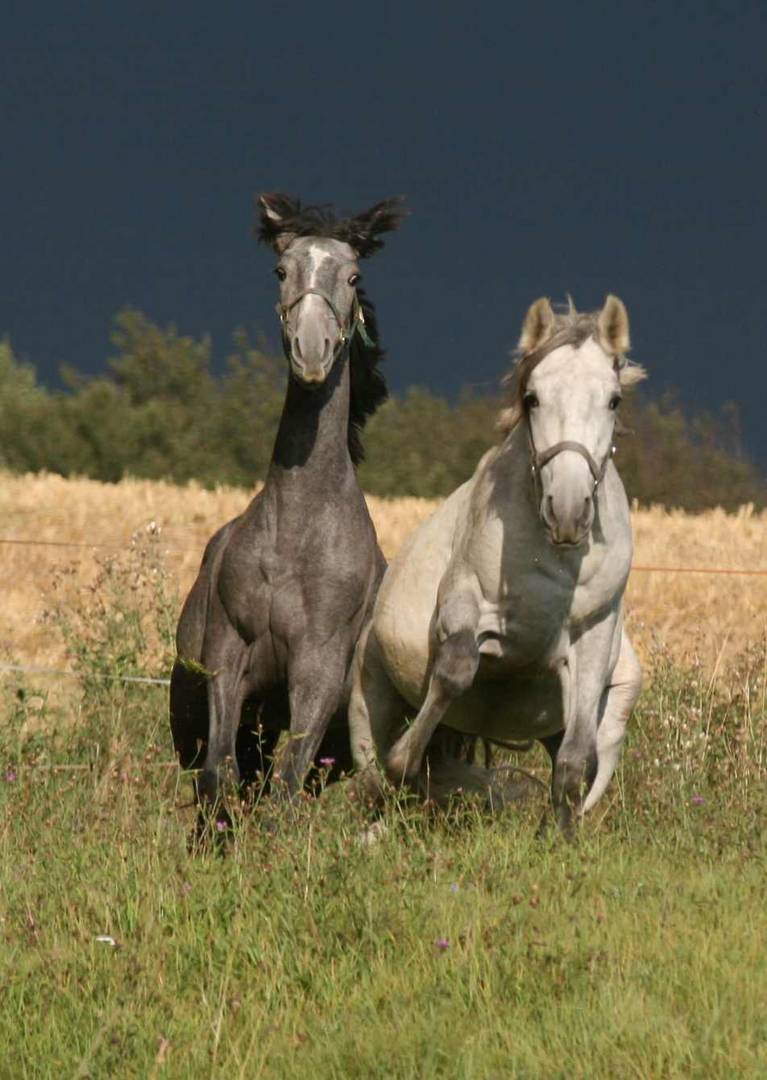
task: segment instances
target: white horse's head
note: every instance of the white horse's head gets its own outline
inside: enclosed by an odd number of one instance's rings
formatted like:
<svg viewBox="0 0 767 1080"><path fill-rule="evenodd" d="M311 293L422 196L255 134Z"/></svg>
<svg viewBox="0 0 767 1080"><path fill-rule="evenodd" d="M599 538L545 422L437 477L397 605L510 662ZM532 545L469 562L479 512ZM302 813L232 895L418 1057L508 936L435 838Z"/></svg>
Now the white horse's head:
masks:
<svg viewBox="0 0 767 1080"><path fill-rule="evenodd" d="M642 368L627 361L624 354L629 349L629 324L625 306L619 298L609 295L599 312L578 314L571 302L567 313L555 313L548 298L538 299L527 311L518 348L519 359L512 377L515 399L504 418L507 429L523 419L527 426L532 467L540 514L553 544L575 546L587 539L594 520L594 500L612 456L616 417L624 388L645 376Z"/></svg>

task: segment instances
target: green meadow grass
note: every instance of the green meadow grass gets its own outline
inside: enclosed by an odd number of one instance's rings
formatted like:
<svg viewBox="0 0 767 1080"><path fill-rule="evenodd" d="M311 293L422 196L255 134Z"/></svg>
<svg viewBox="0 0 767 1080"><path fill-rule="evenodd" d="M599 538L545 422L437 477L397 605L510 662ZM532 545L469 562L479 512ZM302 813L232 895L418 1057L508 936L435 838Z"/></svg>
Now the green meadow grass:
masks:
<svg viewBox="0 0 767 1080"><path fill-rule="evenodd" d="M342 783L302 805L275 835L259 827L259 811L238 820L228 853L191 856L186 845L193 822L189 780L162 764L171 758L163 689L102 684L94 677L102 670L146 670L149 637L128 617L133 598L108 630L79 622L81 693L75 718L48 705L44 686L5 680L0 735L0 1002L0 1077L391 1077L396 1078L767 1077L767 1000L765 843L765 687L763 650L755 650L713 687L698 671L679 673L660 658L633 720L623 764L608 794L571 845L552 832L537 838L544 793L492 819L469 806L444 814L396 800L386 809L387 832L370 848L358 842L367 820ZM545 760L534 751L521 763L546 777Z"/></svg>

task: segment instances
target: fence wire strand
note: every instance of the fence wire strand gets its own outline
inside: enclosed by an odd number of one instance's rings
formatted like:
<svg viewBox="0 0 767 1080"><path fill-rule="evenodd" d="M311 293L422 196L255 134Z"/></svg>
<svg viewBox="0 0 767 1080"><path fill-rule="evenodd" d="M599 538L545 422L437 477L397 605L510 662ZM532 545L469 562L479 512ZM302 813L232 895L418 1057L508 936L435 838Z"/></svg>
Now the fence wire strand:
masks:
<svg viewBox="0 0 767 1080"><path fill-rule="evenodd" d="M8 545L84 549L104 549L119 550L125 548L131 540L86 542L79 541L39 540L21 537L0 537L0 545ZM631 572L691 573L754 576L767 576L767 568L730 568L706 567L669 566L632 564ZM200 555L200 549L183 548L163 545L161 553L168 553L192 555ZM169 525L165 528L173 528L182 526Z"/></svg>
<svg viewBox="0 0 767 1080"><path fill-rule="evenodd" d="M129 684L170 686L170 679L139 674L93 673L86 676L78 672L64 669L10 664L0 664L0 673L17 673L78 679L91 678ZM0 545L78 549L106 549L117 550L125 548L131 541L97 541L93 542L58 540L39 540L23 537L0 537ZM767 576L767 569L671 566L633 564L631 572L662 573L682 573L745 576ZM163 546L162 553L187 554L199 554L199 550Z"/></svg>

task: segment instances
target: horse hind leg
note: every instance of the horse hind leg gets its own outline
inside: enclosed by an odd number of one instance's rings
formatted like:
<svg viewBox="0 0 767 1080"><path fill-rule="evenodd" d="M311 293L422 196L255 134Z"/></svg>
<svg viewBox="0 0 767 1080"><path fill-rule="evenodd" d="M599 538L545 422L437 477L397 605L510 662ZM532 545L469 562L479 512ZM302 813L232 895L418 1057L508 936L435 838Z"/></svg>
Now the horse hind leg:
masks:
<svg viewBox="0 0 767 1080"><path fill-rule="evenodd" d="M442 726L437 728L428 746L419 778L419 789L425 798L439 805L445 805L458 793L479 796L488 812L495 813L530 796L534 789L535 780L526 774L521 780L516 769L503 765L494 765L491 746L479 737L466 735ZM477 751L479 743L484 743L484 766L477 762Z"/></svg>
<svg viewBox="0 0 767 1080"><path fill-rule="evenodd" d="M349 736L352 759L357 772L355 779L355 790L358 797L372 803L380 803L387 784L379 764L379 758L384 761L402 726L409 708L394 686L386 670L373 626L369 624L361 636L355 652L352 667L352 689L348 712Z"/></svg>
<svg viewBox="0 0 767 1080"><path fill-rule="evenodd" d="M239 786L241 777L237 756L237 743L244 695L242 681L244 657L237 658L231 657L208 678L208 709L209 721L207 750L201 772L198 777L198 789L201 808L201 827L205 822L206 817L216 815L217 826L231 824L231 818L224 804L225 788L231 790Z"/></svg>
<svg viewBox="0 0 767 1080"><path fill-rule="evenodd" d="M551 802L554 803L554 777L555 773L557 756L565 734L564 729L554 734L540 738L539 741L546 751L550 759L551 771ZM541 838L545 836L548 831L550 823L550 807L547 807L544 811L537 830L537 835Z"/></svg>
<svg viewBox="0 0 767 1080"><path fill-rule="evenodd" d="M258 699L251 697L246 700L243 706L236 742L236 756L240 777L240 794L246 800L253 801L267 793L269 789L274 753L280 732L279 726L270 725L268 712L265 703Z"/></svg>
<svg viewBox="0 0 767 1080"><path fill-rule="evenodd" d="M208 728L208 694L206 673L178 658L174 662L171 675L169 709L172 738L180 766L184 770L196 770L200 768L207 752ZM193 775L194 800L199 806L200 798L197 774Z"/></svg>
<svg viewBox="0 0 767 1080"><path fill-rule="evenodd" d="M204 757L208 734L208 710L207 679L206 674L176 658L171 674L169 710L171 731L174 745L182 769L195 769Z"/></svg>

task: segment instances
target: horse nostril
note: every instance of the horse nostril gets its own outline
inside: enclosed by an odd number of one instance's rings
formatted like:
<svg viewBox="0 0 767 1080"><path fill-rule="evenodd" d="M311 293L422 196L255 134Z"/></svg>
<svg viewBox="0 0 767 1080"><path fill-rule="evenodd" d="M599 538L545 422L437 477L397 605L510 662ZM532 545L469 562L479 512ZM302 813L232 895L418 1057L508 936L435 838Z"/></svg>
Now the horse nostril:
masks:
<svg viewBox="0 0 767 1080"><path fill-rule="evenodd" d="M300 339L297 334L293 340L293 352L296 357L300 359L302 358L302 352L300 343Z"/></svg>
<svg viewBox="0 0 767 1080"><path fill-rule="evenodd" d="M551 523L556 522L556 515L554 511L554 506L553 497L550 493L546 498L546 512Z"/></svg>

